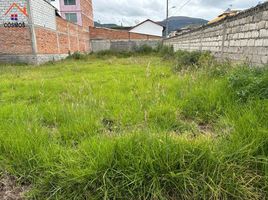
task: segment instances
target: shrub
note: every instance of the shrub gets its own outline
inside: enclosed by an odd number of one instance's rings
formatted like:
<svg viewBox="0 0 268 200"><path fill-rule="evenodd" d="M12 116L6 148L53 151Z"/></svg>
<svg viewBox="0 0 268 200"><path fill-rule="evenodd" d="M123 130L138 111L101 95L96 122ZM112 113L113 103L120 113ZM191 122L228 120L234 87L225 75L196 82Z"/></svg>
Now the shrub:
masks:
<svg viewBox="0 0 268 200"><path fill-rule="evenodd" d="M199 58L197 62L198 65L201 66L205 67L206 68L210 68L216 65L217 63L213 55L209 52L202 52L199 56Z"/></svg>
<svg viewBox="0 0 268 200"><path fill-rule="evenodd" d="M215 59L214 63L207 68L206 72L209 77L223 77L228 74L228 73L232 67L233 65L231 63L227 62L224 62L218 63Z"/></svg>
<svg viewBox="0 0 268 200"><path fill-rule="evenodd" d="M143 45L139 47L134 48L134 52L141 54L150 54L154 52L154 49L150 46L146 44Z"/></svg>
<svg viewBox="0 0 268 200"><path fill-rule="evenodd" d="M176 63L175 70L178 71L182 70L183 69L196 68L198 68L198 62L202 54L202 53L197 51L191 52L183 51L179 51L177 52L176 53Z"/></svg>
<svg viewBox="0 0 268 200"><path fill-rule="evenodd" d="M111 57L112 56L119 58L126 58L131 57L133 53L128 51L120 51L106 50L102 50L104 51L100 51L96 53L97 58Z"/></svg>
<svg viewBox="0 0 268 200"><path fill-rule="evenodd" d="M268 99L268 70L266 69L249 68L247 65L246 67L240 68L239 68L229 76L228 80L229 82L229 86L234 93L238 101L245 102L249 99L255 98L264 99Z"/></svg>
<svg viewBox="0 0 268 200"><path fill-rule="evenodd" d="M161 56L165 59L169 59L174 57L174 55L175 55L173 46L169 46L161 44L159 44L157 48L156 49L156 50L160 56Z"/></svg>
<svg viewBox="0 0 268 200"><path fill-rule="evenodd" d="M85 59L87 57L86 54L84 54L80 52L77 51L72 54L69 54L68 58L70 59L81 60Z"/></svg>

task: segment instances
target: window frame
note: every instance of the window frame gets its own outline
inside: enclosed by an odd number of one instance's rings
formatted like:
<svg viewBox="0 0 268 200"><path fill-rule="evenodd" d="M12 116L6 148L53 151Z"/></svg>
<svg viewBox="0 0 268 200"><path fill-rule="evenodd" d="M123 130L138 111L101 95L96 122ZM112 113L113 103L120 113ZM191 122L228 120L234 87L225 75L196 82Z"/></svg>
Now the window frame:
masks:
<svg viewBox="0 0 268 200"><path fill-rule="evenodd" d="M76 13L69 12L71 13L65 13L65 17L67 21L74 23L78 23L78 14ZM71 16L76 16L75 19L77 21L73 21Z"/></svg>
<svg viewBox="0 0 268 200"><path fill-rule="evenodd" d="M64 5L69 6L69 5L76 5L76 0L69 0L64 0ZM72 3L72 1L75 3L73 4Z"/></svg>

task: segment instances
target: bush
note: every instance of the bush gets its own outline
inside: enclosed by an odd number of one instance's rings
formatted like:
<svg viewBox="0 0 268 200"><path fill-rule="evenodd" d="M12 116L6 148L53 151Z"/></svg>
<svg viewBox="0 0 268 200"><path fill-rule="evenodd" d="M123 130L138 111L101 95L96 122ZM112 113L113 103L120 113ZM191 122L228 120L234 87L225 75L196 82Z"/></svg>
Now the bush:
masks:
<svg viewBox="0 0 268 200"><path fill-rule="evenodd" d="M160 56L161 56L165 59L169 59L174 58L174 54L175 55L173 46L169 46L161 44L159 44L157 48L156 49L156 50Z"/></svg>
<svg viewBox="0 0 268 200"><path fill-rule="evenodd" d="M206 72L209 77L223 77L228 74L228 73L233 66L233 65L228 62L223 62L219 63L215 61L215 63L211 65L207 68Z"/></svg>
<svg viewBox="0 0 268 200"><path fill-rule="evenodd" d="M197 64L197 65L202 66L206 67L204 68L209 68L213 67L217 64L218 64L213 55L209 52L202 52L200 56L199 54L199 58Z"/></svg>
<svg viewBox="0 0 268 200"><path fill-rule="evenodd" d="M268 99L268 70L266 69L249 68L247 65L246 67L237 69L237 70L230 75L228 79L229 83L229 86L234 93L237 99L242 102L246 102L249 99L255 98L264 99Z"/></svg>
<svg viewBox="0 0 268 200"><path fill-rule="evenodd" d="M154 49L150 46L146 44L143 45L139 47L134 48L134 52L141 54L150 54L154 52Z"/></svg>
<svg viewBox="0 0 268 200"><path fill-rule="evenodd" d="M182 70L183 69L196 68L200 67L199 66L198 63L200 58L202 54L202 53L197 51L191 52L183 51L179 51L177 52L176 53L176 63L175 70L178 71Z"/></svg>
<svg viewBox="0 0 268 200"><path fill-rule="evenodd" d="M104 51L100 51L96 53L97 58L111 57L112 56L119 58L126 58L131 57L133 53L128 51L120 51L106 50L102 50Z"/></svg>
<svg viewBox="0 0 268 200"><path fill-rule="evenodd" d="M96 55L98 58L109 57L113 56L119 58L126 58L137 55L146 55L154 53L155 51L152 47L146 44L145 44L141 46L137 46L131 51L123 51L109 50L105 50L97 52Z"/></svg>
<svg viewBox="0 0 268 200"><path fill-rule="evenodd" d="M87 55L77 51L72 54L69 54L68 58L70 59L81 60L85 59L87 56Z"/></svg>
<svg viewBox="0 0 268 200"><path fill-rule="evenodd" d="M218 62L213 55L209 52L203 52L197 51L191 52L183 51L179 51L177 52L176 52L174 57L176 62L175 64L174 71L179 72L177 71L186 70L203 69L203 72L207 74L208 76L213 77L222 77L227 74L230 69L231 65L230 63L226 62Z"/></svg>

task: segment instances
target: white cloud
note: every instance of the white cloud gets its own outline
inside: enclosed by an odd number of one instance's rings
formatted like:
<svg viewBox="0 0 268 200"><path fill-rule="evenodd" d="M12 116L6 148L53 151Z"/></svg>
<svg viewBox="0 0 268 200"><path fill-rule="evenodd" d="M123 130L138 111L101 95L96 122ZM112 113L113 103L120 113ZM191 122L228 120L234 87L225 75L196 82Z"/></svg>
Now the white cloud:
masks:
<svg viewBox="0 0 268 200"><path fill-rule="evenodd" d="M126 26L133 25L144 20L149 18L156 21L165 19L166 4L165 6L166 0L93 0L94 12L94 17L95 21L100 21L103 23L114 23L119 24L124 23L122 24ZM170 0L171 7L176 5L176 8L169 11L172 16L186 16L202 18L207 19L211 19L218 15L225 10L232 4L232 8L236 9L247 8L257 5L260 0L191 0L183 9L179 10L179 8L188 0Z"/></svg>

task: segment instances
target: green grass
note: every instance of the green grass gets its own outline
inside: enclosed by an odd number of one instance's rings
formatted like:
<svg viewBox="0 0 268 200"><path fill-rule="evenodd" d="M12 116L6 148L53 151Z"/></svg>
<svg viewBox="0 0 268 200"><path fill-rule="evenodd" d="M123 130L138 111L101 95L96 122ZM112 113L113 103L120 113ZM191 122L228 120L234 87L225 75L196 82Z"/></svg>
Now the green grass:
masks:
<svg viewBox="0 0 268 200"><path fill-rule="evenodd" d="M268 193L268 102L267 98L268 78L267 70L251 70L243 67L217 66L210 68L203 66L198 69L190 69L174 72L174 62L164 60L157 55L116 57L114 55L102 56L91 55L81 60L69 59L63 62L47 64L39 67L0 65L0 174L7 173L18 178L20 184L30 185L31 190L27 193L28 199L57 199L61 200L72 199L160 199L267 199Z"/></svg>

